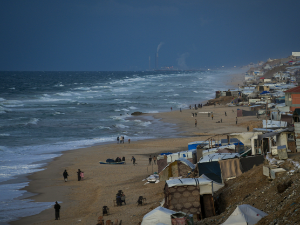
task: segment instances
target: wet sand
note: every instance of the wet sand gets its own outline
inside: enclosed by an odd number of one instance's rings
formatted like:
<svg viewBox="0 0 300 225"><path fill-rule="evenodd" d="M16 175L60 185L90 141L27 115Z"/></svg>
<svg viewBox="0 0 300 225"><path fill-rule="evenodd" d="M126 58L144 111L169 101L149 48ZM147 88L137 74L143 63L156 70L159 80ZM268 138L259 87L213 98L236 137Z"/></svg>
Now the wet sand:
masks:
<svg viewBox="0 0 300 225"><path fill-rule="evenodd" d="M217 134L225 134L235 132L245 132L247 125L253 121L257 121L257 117L239 117L237 126L235 121L237 107L218 106L208 106L201 109L195 110L186 109L181 112L177 109L170 112L162 113L152 114L155 118L159 118L164 122L176 124L177 129L181 132L180 137L168 139L155 139L139 141L132 140L130 144L125 140L125 144L111 144L95 146L87 148L64 152L62 156L56 158L48 164L44 170L33 174L27 177L31 180L26 190L37 195L29 198L39 202L49 202L53 205L55 201L59 201L61 206L60 220L54 221L54 211L53 207L33 216L26 217L10 223L14 225L39 224L96 224L98 216L102 215L102 207L105 205L110 208L110 216L105 216L105 220L110 219L114 221L115 219L122 220L123 224L137 224L142 220L143 216L154 208L158 206L163 198L163 193L164 181L157 184L145 184L144 179L153 172L157 171L157 165L148 165L148 161L149 155L153 156L163 152L176 152L188 149L188 143L194 141L205 140ZM113 201L118 190L123 190L126 196L126 205L119 207L113 207ZM98 161L104 161L108 158L124 157L126 158L126 165L100 165ZM137 201L139 196L144 196L147 200L147 204L143 206L137 206ZM84 171L85 177L83 181L77 181L77 173L78 168ZM68 182L64 182L62 174L66 168L70 176ZM130 160L131 156L135 156L137 165L133 166ZM204 113L199 112L213 112L214 116L213 120ZM198 112L198 117L192 117L192 112ZM226 137L221 135L214 139ZM195 128L195 119L197 119L197 125ZM216 123L221 120L222 118L222 123ZM227 116L224 115L226 110Z"/></svg>

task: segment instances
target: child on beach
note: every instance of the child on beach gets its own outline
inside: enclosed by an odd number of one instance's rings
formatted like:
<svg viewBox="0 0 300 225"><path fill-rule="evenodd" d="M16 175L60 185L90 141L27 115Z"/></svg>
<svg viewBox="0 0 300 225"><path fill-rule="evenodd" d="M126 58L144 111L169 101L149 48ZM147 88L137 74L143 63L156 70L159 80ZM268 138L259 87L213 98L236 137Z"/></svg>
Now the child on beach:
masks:
<svg viewBox="0 0 300 225"><path fill-rule="evenodd" d="M84 172L82 170L80 174L81 180L83 180L84 176Z"/></svg>

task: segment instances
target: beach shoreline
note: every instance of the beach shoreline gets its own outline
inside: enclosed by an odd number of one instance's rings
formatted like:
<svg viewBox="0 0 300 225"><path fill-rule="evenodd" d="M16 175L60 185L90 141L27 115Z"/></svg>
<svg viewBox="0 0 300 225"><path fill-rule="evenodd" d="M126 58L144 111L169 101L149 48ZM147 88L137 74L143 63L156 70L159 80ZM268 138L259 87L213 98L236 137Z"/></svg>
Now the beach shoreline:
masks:
<svg viewBox="0 0 300 225"><path fill-rule="evenodd" d="M188 143L194 141L205 140L212 135L245 131L247 126L242 123L251 120L256 120L256 118L250 117L246 118L237 127L235 123L236 107L230 107L230 110L235 110L235 113L229 113L228 117L223 117L224 111L229 108L225 106L207 106L197 111L213 111L215 116L214 120L198 115L198 117L191 117L192 109L179 110L175 110L168 112L149 114L155 118L159 119L166 123L176 124L176 129L182 133L182 137L172 138L139 140L134 142L122 144L102 144L86 148L64 151L61 156L55 158L42 168L43 170L32 174L27 177L30 181L28 186L23 189L36 195L30 198L37 202L49 202L51 207L36 215L21 218L8 224L52 224L54 219L54 213L53 206L55 201L62 202L61 220L55 222L59 224L70 224L79 222L85 224L97 223L97 218L101 213L102 206L106 204L112 209L113 213L108 218L114 219L115 218L123 219L123 224L135 223L141 220L142 216L157 206L162 198L163 183L145 185L141 180L145 178L152 173L152 168L148 166L148 155L152 155L167 151L176 152L186 150ZM136 216L131 215L131 218L124 218L126 212L118 207L112 207L112 201L117 191L122 189L128 197L130 204L123 207L130 208ZM125 155L127 163L125 166L119 165L100 165L97 161L104 161L109 158L121 157ZM145 207L137 209L135 203L139 194L149 197L153 194L151 202ZM80 182L76 181L76 172L78 168L85 172L86 178ZM62 173L66 169L71 175L68 182L63 182ZM138 165L134 168L130 162L131 154L137 158ZM132 196L125 190L134 189ZM193 123L196 118L198 121L197 128ZM223 123L216 123L216 121L223 118ZM112 174L112 177L104 176L101 175L105 175ZM118 176L115 174L122 174L122 179ZM102 174L96 174L99 169ZM106 182L101 182L103 178ZM92 196L86 196L87 193ZM128 184L128 180L132 181Z"/></svg>

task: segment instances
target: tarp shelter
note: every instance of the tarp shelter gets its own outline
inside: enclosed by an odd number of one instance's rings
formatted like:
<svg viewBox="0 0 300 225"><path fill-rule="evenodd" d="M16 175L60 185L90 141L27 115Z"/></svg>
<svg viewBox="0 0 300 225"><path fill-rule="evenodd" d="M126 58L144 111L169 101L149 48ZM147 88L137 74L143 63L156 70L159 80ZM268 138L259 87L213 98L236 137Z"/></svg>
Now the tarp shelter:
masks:
<svg viewBox="0 0 300 225"><path fill-rule="evenodd" d="M215 153L213 154L207 155L202 157L199 161L198 163L200 163L216 161L228 159L235 158L239 158L240 156L240 154L238 153Z"/></svg>
<svg viewBox="0 0 300 225"><path fill-rule="evenodd" d="M203 175L199 178L189 178L177 179L167 180L166 183L169 186L167 187L172 187L177 186L177 187L181 186L198 185L200 188L200 195L207 194L211 194L217 191L225 185L218 183L208 178L207 176Z"/></svg>
<svg viewBox="0 0 300 225"><path fill-rule="evenodd" d="M210 217L215 215L214 201L212 195L216 191L223 187L224 185L215 182L211 180L205 176L198 178L173 179L166 181L165 188L164 187L165 200L164 207L175 210L184 212L184 213L196 215L200 215L201 218Z"/></svg>
<svg viewBox="0 0 300 225"><path fill-rule="evenodd" d="M222 175L220 165L217 160L212 162L202 163L198 163L198 170L199 176L203 175L203 174L209 178L219 183L222 183Z"/></svg>
<svg viewBox="0 0 300 225"><path fill-rule="evenodd" d="M180 158L167 165L159 174L160 181L164 181L169 179L171 177L178 177L182 176L185 177L187 176L189 171L193 171L196 168L194 164L191 163L191 162L184 158Z"/></svg>
<svg viewBox="0 0 300 225"><path fill-rule="evenodd" d="M154 225L159 224L172 225L171 219L171 215L176 213L175 211L164 208L159 206L145 215L141 224L142 225Z"/></svg>
<svg viewBox="0 0 300 225"><path fill-rule="evenodd" d="M263 155L254 155L256 156L251 156L244 158L240 158L241 165L242 167L242 171L243 173L248 171L248 170L252 169L254 165L257 166L264 163L264 159L265 160Z"/></svg>
<svg viewBox="0 0 300 225"><path fill-rule="evenodd" d="M233 159L223 160L219 161L219 162L222 174L222 177L224 180L230 178L234 178L239 176L242 174L241 167L240 159L238 158Z"/></svg>
<svg viewBox="0 0 300 225"><path fill-rule="evenodd" d="M235 210L229 217L222 225L255 225L259 220L268 215L262 211L251 206L246 204L242 205L239 205Z"/></svg>
<svg viewBox="0 0 300 225"><path fill-rule="evenodd" d="M260 95L267 94L271 93L268 91L264 91L260 93Z"/></svg>

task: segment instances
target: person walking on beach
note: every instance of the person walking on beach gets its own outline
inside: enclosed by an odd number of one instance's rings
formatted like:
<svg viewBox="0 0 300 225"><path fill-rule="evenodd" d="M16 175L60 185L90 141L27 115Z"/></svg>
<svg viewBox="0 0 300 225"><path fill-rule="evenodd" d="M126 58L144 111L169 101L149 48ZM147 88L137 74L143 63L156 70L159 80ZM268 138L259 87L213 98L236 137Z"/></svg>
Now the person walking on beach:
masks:
<svg viewBox="0 0 300 225"><path fill-rule="evenodd" d="M82 170L80 174L81 180L83 180L84 176L84 172Z"/></svg>
<svg viewBox="0 0 300 225"><path fill-rule="evenodd" d="M130 144L130 141L132 140L128 139L128 144Z"/></svg>
<svg viewBox="0 0 300 225"><path fill-rule="evenodd" d="M225 112L225 116L227 116L226 110Z"/></svg>
<svg viewBox="0 0 300 225"><path fill-rule="evenodd" d="M117 138L117 142L119 145L119 135Z"/></svg>
<svg viewBox="0 0 300 225"><path fill-rule="evenodd" d="M66 170L63 172L63 176L66 183L67 182L68 174Z"/></svg>
<svg viewBox="0 0 300 225"><path fill-rule="evenodd" d="M213 116L214 118L213 113L211 116L212 120L213 120Z"/></svg>
<svg viewBox="0 0 300 225"><path fill-rule="evenodd" d="M182 112L181 108L180 107L180 112Z"/></svg>
<svg viewBox="0 0 300 225"><path fill-rule="evenodd" d="M153 156L153 162L156 166L156 160L157 160L156 156Z"/></svg>
<svg viewBox="0 0 300 225"><path fill-rule="evenodd" d="M133 155L131 161L133 161L133 165L135 166L136 162L135 164L136 160L134 156Z"/></svg>
<svg viewBox="0 0 300 225"><path fill-rule="evenodd" d="M247 126L247 131L249 131L249 126Z"/></svg>
<svg viewBox="0 0 300 225"><path fill-rule="evenodd" d="M172 108L171 106L171 110L172 112Z"/></svg>
<svg viewBox="0 0 300 225"><path fill-rule="evenodd" d="M236 119L236 125L238 121L238 120L237 116Z"/></svg>
<svg viewBox="0 0 300 225"><path fill-rule="evenodd" d="M151 165L152 159L151 154L149 157L149 165Z"/></svg>
<svg viewBox="0 0 300 225"><path fill-rule="evenodd" d="M79 168L77 172L78 181L82 180L81 179L81 170Z"/></svg>
<svg viewBox="0 0 300 225"><path fill-rule="evenodd" d="M195 119L195 127L197 127L197 119Z"/></svg>
<svg viewBox="0 0 300 225"><path fill-rule="evenodd" d="M60 206L56 200L54 207L55 211L55 220L58 220L58 217L60 220L60 214L59 216L60 212L59 214L60 210Z"/></svg>

